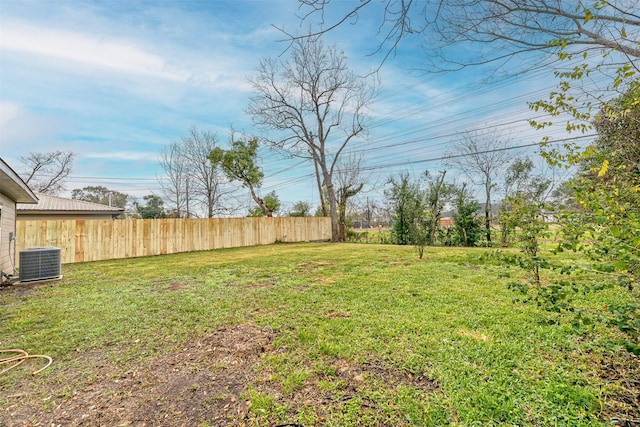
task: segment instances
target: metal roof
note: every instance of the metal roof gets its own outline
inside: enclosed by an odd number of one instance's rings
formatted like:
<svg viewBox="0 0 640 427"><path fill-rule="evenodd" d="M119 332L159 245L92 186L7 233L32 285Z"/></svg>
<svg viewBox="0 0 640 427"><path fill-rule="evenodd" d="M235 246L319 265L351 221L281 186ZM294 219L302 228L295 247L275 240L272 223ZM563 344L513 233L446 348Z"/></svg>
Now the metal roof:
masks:
<svg viewBox="0 0 640 427"><path fill-rule="evenodd" d="M11 199L17 202L28 204L38 203L38 198L13 169L0 157L0 193L4 194Z"/></svg>
<svg viewBox="0 0 640 427"><path fill-rule="evenodd" d="M64 198L47 194L40 193L36 194L39 200L37 205L32 205L17 203L17 211L22 214L31 213L45 213L57 214L80 213L97 213L116 215L124 212L124 208L112 207L96 203L79 200Z"/></svg>

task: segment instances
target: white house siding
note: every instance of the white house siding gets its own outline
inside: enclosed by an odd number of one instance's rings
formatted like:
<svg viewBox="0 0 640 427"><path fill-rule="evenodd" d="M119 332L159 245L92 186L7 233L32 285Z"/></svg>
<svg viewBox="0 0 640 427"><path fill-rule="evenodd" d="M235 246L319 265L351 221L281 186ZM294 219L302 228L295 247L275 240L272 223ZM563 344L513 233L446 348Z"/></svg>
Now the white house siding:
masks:
<svg viewBox="0 0 640 427"><path fill-rule="evenodd" d="M3 194L0 194L0 205L1 211L0 228L0 270L8 274L15 274L13 267L12 261L15 262L15 242L10 242L9 235L11 232L15 236L16 218L16 203L12 200ZM3 280L0 277L0 282Z"/></svg>

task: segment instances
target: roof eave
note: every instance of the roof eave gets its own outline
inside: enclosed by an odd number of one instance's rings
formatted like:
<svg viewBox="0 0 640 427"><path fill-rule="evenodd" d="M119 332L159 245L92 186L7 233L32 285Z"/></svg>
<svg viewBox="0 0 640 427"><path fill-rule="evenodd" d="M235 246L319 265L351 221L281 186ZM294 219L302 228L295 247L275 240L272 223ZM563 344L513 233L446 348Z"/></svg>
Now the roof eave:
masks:
<svg viewBox="0 0 640 427"><path fill-rule="evenodd" d="M116 216L124 213L124 209L120 210L109 210L101 211L89 210L85 211L73 210L60 211L42 210L36 210L38 209L31 210L22 208L17 211L18 215L43 215L41 216L50 215L107 215Z"/></svg>
<svg viewBox="0 0 640 427"><path fill-rule="evenodd" d="M0 192L4 194L13 200L18 203L33 204L38 204L38 198L22 179L1 157L0 159Z"/></svg>

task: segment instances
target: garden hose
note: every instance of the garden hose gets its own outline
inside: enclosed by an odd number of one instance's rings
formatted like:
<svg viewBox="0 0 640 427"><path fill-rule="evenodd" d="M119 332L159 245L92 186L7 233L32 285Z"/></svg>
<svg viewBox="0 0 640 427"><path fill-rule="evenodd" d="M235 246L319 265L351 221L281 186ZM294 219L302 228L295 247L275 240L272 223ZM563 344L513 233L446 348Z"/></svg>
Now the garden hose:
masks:
<svg viewBox="0 0 640 427"><path fill-rule="evenodd" d="M3 358L0 358L0 365L7 364L12 364L10 366L1 371L0 370L0 375L5 373L23 363L26 359L33 358L43 358L47 360L47 364L43 367L36 371L31 374L35 375L42 371L48 367L52 364L52 358L48 356L44 355L29 355L26 351L19 349L11 349L7 350L0 350L0 353L16 353L20 355Z"/></svg>

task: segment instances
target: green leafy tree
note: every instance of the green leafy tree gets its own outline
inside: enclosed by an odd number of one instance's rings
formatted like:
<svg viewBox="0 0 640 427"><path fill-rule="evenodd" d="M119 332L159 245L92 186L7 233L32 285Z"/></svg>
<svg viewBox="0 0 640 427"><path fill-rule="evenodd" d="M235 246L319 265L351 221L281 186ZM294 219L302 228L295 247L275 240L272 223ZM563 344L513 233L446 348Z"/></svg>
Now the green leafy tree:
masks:
<svg viewBox="0 0 640 427"><path fill-rule="evenodd" d="M231 149L226 150L216 147L209 156L212 163L220 166L227 177L233 181L239 181L245 187L249 189L252 198L263 212L263 216L272 217L274 212L266 199L260 197L257 191L261 187L264 175L261 169L257 164L257 154L259 143L257 138L252 138L247 140L239 140L233 141Z"/></svg>
<svg viewBox="0 0 640 427"><path fill-rule="evenodd" d="M392 238L395 244L404 245L419 243L424 244L424 232L429 229L424 223L426 210L424 192L419 183L420 182L411 182L408 174L401 174L399 177L390 179L385 193L392 215L393 224L391 230Z"/></svg>
<svg viewBox="0 0 640 427"><path fill-rule="evenodd" d="M513 209L522 209L522 204L527 202L537 206L540 210L539 216L543 216L549 207L545 207L542 202L546 202L546 197L552 186L552 180L534 172L535 167L533 161L529 158L517 158L509 165L504 182L504 192L505 196L502 201L500 207L500 214L498 221L501 231L501 238L502 246L508 246L509 236L519 224L517 220L521 215L517 213L512 215Z"/></svg>
<svg viewBox="0 0 640 427"><path fill-rule="evenodd" d="M162 199L158 196L154 195L147 195L143 197L145 204L143 205L137 202L134 202L134 206L136 210L142 219L166 218L166 213L164 209L164 203Z"/></svg>
<svg viewBox="0 0 640 427"><path fill-rule="evenodd" d="M473 199L464 182L460 187L455 190L453 203L454 203L455 212L453 215L454 224L456 232L456 238L453 243L457 245L468 246L475 246L477 242L481 240L483 232L481 224L478 218L478 213L481 207L479 203Z"/></svg>
<svg viewBox="0 0 640 427"><path fill-rule="evenodd" d="M543 139L544 156L550 164L568 168L577 166L580 172L568 185L574 202L560 210L557 215L563 230L564 240L562 247L582 251L594 260L598 269L603 271L603 276L630 289L634 301L623 307L611 307L614 323L628 334L627 348L640 354L640 294L634 290L640 275L640 256L638 250L640 240L638 207L640 203L638 173L638 124L640 97L637 60L640 56L640 51L625 51L621 62L610 61L613 56L621 58L615 46L604 50L602 62L593 58L587 63L587 53L583 55L585 62L567 71L555 73L559 81L558 90L551 93L549 99L532 103L531 109L548 113L550 120L530 122L535 128L549 130L558 118L569 116L560 123L567 131L580 134L575 139L590 137L593 130L598 133L595 141L585 146L575 142L564 144L561 149L548 146L548 137ZM584 82L598 72L611 70L611 64L615 69L609 85L599 92L585 92L580 89ZM576 55L563 47L558 54L561 60L573 59ZM627 22L615 31L627 39ZM640 22L630 23L630 28L639 28ZM582 284L589 289L595 289L587 284Z"/></svg>
<svg viewBox="0 0 640 427"><path fill-rule="evenodd" d="M305 201L299 201L294 204L289 212L289 217L303 217L312 216L311 213L312 208L310 203Z"/></svg>
<svg viewBox="0 0 640 427"><path fill-rule="evenodd" d="M628 288L635 301L623 307L610 307L616 314L614 322L630 335L628 347L636 352L640 352L640 294L636 288L640 277L640 185L640 82L634 80L623 95L603 105L593 123L599 136L589 147L568 157L569 161L575 160L580 167L580 172L570 183L578 209L564 209L559 217L563 228L567 232L563 247L584 251L596 264L597 268L620 284Z"/></svg>
<svg viewBox="0 0 640 427"><path fill-rule="evenodd" d="M428 215L427 221L428 225L428 243L433 247L436 243L436 238L443 209L445 204L454 192L454 186L444 182L446 171L441 171L437 177L431 177L428 171L424 173L427 180L426 201L426 207Z"/></svg>
<svg viewBox="0 0 640 427"><path fill-rule="evenodd" d="M638 278L637 259L639 246L637 209L638 185L633 181L636 170L632 161L620 162L615 149L610 151L603 146L614 140L625 141L623 128L632 129L634 122L625 120L640 103L637 92L640 51L640 3L635 0L585 0L571 1L543 0L429 1L406 1L387 0L383 2L381 51L390 42L386 58L405 37L424 36L431 42L423 43L439 53L430 57L442 58L449 52L457 55L456 45L472 43L478 59L460 63L450 59L444 62L459 68L477 64L513 64L512 58L524 52L545 55L556 55L558 60L551 65L559 82L557 89L550 93L549 98L530 104L534 111L547 113L548 118L530 121L539 130L560 124L563 130L580 133L575 140L591 138L594 127L599 133L599 142L592 144L567 143L560 149L551 146L549 136L543 139L544 154L550 164L569 167L578 165L591 171L591 176L582 172L570 185L577 209L560 209L559 218L564 217L563 230L571 233L566 243L599 260L621 283L633 290ZM629 347L638 346L638 292L630 309L619 310L616 319L635 341ZM335 22L330 22L317 31L305 37L313 37L345 22L352 22L364 9L376 3L370 0L352 6ZM325 8L343 3L329 0L303 0L303 6L312 8L301 15L305 20L317 13L325 16ZM563 61L584 59L583 63L562 70ZM598 72L610 81L589 86ZM627 138L625 144L631 151L633 138ZM603 119L612 126L597 123ZM580 239L588 234L589 240Z"/></svg>
<svg viewBox="0 0 640 427"><path fill-rule="evenodd" d="M73 189L71 197L73 199L80 200L116 207L125 208L128 200L130 196L126 194L117 191L111 190L103 186L88 186L81 189Z"/></svg>
<svg viewBox="0 0 640 427"><path fill-rule="evenodd" d="M517 240L524 255L522 263L522 267L530 273L531 282L538 287L541 283L540 268L548 263L541 257L540 250L540 239L546 237L548 226L544 219L544 213L546 206L543 202L531 198L529 194L522 192L516 194L507 198L511 208L509 212L505 214L508 217L507 222L518 228Z"/></svg>
<svg viewBox="0 0 640 427"><path fill-rule="evenodd" d="M249 209L248 217L264 217L266 212L270 213L269 217L271 217L280 210L281 204L277 195L275 191L273 191L265 195L264 199L261 199L263 204L264 204L265 208L261 207L261 206Z"/></svg>

